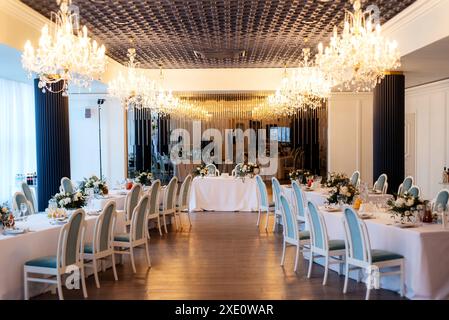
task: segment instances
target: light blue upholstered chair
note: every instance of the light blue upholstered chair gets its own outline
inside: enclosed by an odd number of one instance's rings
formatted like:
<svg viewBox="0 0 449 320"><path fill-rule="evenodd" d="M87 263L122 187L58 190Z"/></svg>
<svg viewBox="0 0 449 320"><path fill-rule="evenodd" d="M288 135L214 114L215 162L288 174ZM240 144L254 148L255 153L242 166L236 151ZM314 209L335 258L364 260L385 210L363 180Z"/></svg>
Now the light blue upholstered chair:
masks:
<svg viewBox="0 0 449 320"><path fill-rule="evenodd" d="M346 255L346 269L345 282L343 291L346 295L348 285L349 273L352 270L361 270L371 274L371 276L382 276L400 275L400 295L404 296L404 257L398 254L383 250L372 250L365 222L359 218L353 209L349 207L345 209L343 223L345 231ZM393 271L381 273L383 268L389 268L394 267L399 268L399 271ZM370 296L371 284L367 285L366 300L368 300ZM373 274L373 265L379 272L378 274Z"/></svg>
<svg viewBox="0 0 449 320"><path fill-rule="evenodd" d="M124 210L117 210L117 214L119 215L123 215L124 216L125 224L125 228L124 232L127 232L127 228L131 223L131 219L134 209L137 205L139 201L143 191L141 184L134 184L130 191L128 193L125 199L124 208Z"/></svg>
<svg viewBox="0 0 449 320"><path fill-rule="evenodd" d="M74 187L72 181L68 178L67 177L63 177L61 180L61 185L60 190L65 193L73 194L75 192Z"/></svg>
<svg viewBox="0 0 449 320"><path fill-rule="evenodd" d="M267 217L266 218L268 222L270 212L274 212L275 207L274 202L269 202L267 190L266 186L261 176L257 174L256 178L257 188L257 192L259 207L258 213L257 226L261 225L260 224L261 215L262 211L267 213ZM266 231L268 227L266 224Z"/></svg>
<svg viewBox="0 0 449 320"><path fill-rule="evenodd" d="M87 298L87 292L85 282L84 262L83 258L84 250L84 238L86 226L84 210L78 209L71 215L69 220L61 229L59 235L56 255L37 258L26 262L24 266L24 288L25 298L27 301L29 297L28 282L34 282L56 284L58 291L59 299L63 300L62 281L62 276L67 273L79 271L79 276L81 281L84 298ZM37 274L51 277L38 277L28 275L31 274Z"/></svg>
<svg viewBox="0 0 449 320"><path fill-rule="evenodd" d="M273 199L275 203L274 220L273 229L273 233L276 229L276 227L282 217L282 211L280 199L280 195L282 194L281 186L278 180L274 177L272 179L272 185ZM265 229L268 230L268 220L267 218Z"/></svg>
<svg viewBox="0 0 449 320"><path fill-rule="evenodd" d="M37 205L34 193L26 182L21 183L21 187L22 191L26 198L30 203L32 207L32 212L36 213L37 211Z"/></svg>
<svg viewBox="0 0 449 320"><path fill-rule="evenodd" d="M297 217L297 221L300 223L305 224L306 222L306 215L305 200L305 196L303 191L296 180L292 182L292 186L294 193L295 201L295 205Z"/></svg>
<svg viewBox="0 0 449 320"><path fill-rule="evenodd" d="M138 204L135 208L132 215L130 231L129 233L119 234L115 235L113 243L114 249L114 253L122 255L126 254L130 255L131 265L132 263L133 272L136 273L134 252L134 248L145 245L145 251L148 267L151 267L151 263L149 255L148 232L148 208L150 199L148 195L144 195L140 200Z"/></svg>
<svg viewBox="0 0 449 320"><path fill-rule="evenodd" d="M26 205L27 209L26 215L30 215L35 213L34 208L31 202L27 200L26 195L21 192L16 192L13 197L13 209L16 210L20 210L20 207L23 202Z"/></svg>
<svg viewBox="0 0 449 320"><path fill-rule="evenodd" d="M192 175L189 174L184 180L182 184L181 185L179 194L177 199L176 210L176 215L179 219L179 223L182 230L182 222L181 215L182 213L186 213L189 222L189 226L193 225L192 224L191 222L189 209L190 195L191 186L193 179Z"/></svg>
<svg viewBox="0 0 449 320"><path fill-rule="evenodd" d="M206 167L208 171L208 176L220 176L220 172L219 171L215 165L216 164L211 163L209 164L207 164Z"/></svg>
<svg viewBox="0 0 449 320"><path fill-rule="evenodd" d="M308 204L308 218L311 231L310 261L309 262L308 278L311 278L313 265L315 257L324 257L325 261L325 270L323 282L323 285L326 285L328 276L329 266L331 264L340 264L339 274L341 271L341 266L345 262L344 258L346 254L345 245L345 240L329 240L326 226L324 218L321 212L319 212L315 204L309 201Z"/></svg>
<svg viewBox="0 0 449 320"><path fill-rule="evenodd" d="M441 208L446 208L448 204L449 198L449 190L443 189L438 194L436 198L433 206L433 210L436 210L440 204L443 207Z"/></svg>
<svg viewBox="0 0 449 320"><path fill-rule="evenodd" d="M406 177L401 185L399 186L398 191L398 195L402 195L410 190L410 188L412 188L414 181L413 177L409 176L407 177Z"/></svg>
<svg viewBox="0 0 449 320"><path fill-rule="evenodd" d="M284 266L286 249L287 245L291 245L296 246L296 251L294 271L295 272L297 271L300 252L307 251L306 246L309 245L310 236L310 232L306 231L302 232L299 231L297 220L297 216L293 213L287 200L284 195L280 195L281 208L283 217L283 252L281 260L281 266Z"/></svg>
<svg viewBox="0 0 449 320"><path fill-rule="evenodd" d="M382 194L386 194L388 190L388 178L386 174L382 174L375 183L373 189L375 191L381 192Z"/></svg>
<svg viewBox="0 0 449 320"><path fill-rule="evenodd" d="M355 187L358 188L360 185L360 173L359 171L355 171L352 175L350 179L350 183Z"/></svg>
<svg viewBox="0 0 449 320"><path fill-rule="evenodd" d="M116 205L115 201L109 201L105 206L95 223L92 243L86 243L84 246L84 254L85 266L93 269L96 287L100 289L100 285L98 275L98 262L103 263L106 258L111 258L114 278L117 282L118 279L116 269L114 250L113 243L116 220Z"/></svg>
<svg viewBox="0 0 449 320"><path fill-rule="evenodd" d="M178 231L178 226L176 218L176 204L178 184L178 180L177 177L173 177L170 181L166 188L164 196L163 203L162 207L160 211L160 215L163 221L165 233L168 233L166 223L166 216L174 215L174 221L176 229Z"/></svg>
<svg viewBox="0 0 449 320"><path fill-rule="evenodd" d="M407 193L411 195L416 198L419 198L420 196L420 188L417 186L412 186L408 191Z"/></svg>
<svg viewBox="0 0 449 320"><path fill-rule="evenodd" d="M149 197L150 199L149 206L148 221L155 220L156 220L159 231L160 236L162 236L161 224L160 215L160 199L161 181L159 180L155 180L152 184L151 188L149 192Z"/></svg>

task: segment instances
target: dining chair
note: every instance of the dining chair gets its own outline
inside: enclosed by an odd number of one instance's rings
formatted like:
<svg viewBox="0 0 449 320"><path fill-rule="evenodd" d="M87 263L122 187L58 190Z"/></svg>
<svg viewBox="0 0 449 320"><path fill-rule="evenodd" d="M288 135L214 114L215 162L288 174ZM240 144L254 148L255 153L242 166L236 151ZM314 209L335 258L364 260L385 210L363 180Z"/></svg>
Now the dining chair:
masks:
<svg viewBox="0 0 449 320"><path fill-rule="evenodd" d="M294 206L296 210L296 215L298 223L303 224L307 223L306 222L306 215L305 200L306 198L302 189L297 181L293 181L292 183L292 187L294 194L295 201L294 202Z"/></svg>
<svg viewBox="0 0 449 320"><path fill-rule="evenodd" d="M449 190L445 189L442 189L438 194L433 205L433 210L437 210L438 206L441 205L443 209L444 208L447 208L448 203L449 199Z"/></svg>
<svg viewBox="0 0 449 320"><path fill-rule="evenodd" d="M406 177L399 187L398 190L398 195L402 196L402 195L410 190L410 188L412 188L414 182L414 178L410 176L409 176L407 177Z"/></svg>
<svg viewBox="0 0 449 320"><path fill-rule="evenodd" d="M273 232L275 231L280 217L281 220L282 218L282 211L281 207L280 196L282 193L281 186L277 178L273 177L272 180L272 185L273 199L275 203L274 220L273 228ZM265 229L268 230L268 220L270 219L267 219Z"/></svg>
<svg viewBox="0 0 449 320"><path fill-rule="evenodd" d="M381 276L385 276L400 275L400 295L404 296L405 292L404 285L404 256L395 253L383 250L372 250L371 247L369 236L365 222L359 218L357 214L352 208L348 207L344 213L343 222L345 233L346 259L346 272L343 293L346 294L348 285L349 275L349 271L354 270L365 271L370 276L378 277L379 282ZM373 287L372 283L367 283L367 290L365 299L369 301L370 291ZM380 272L385 268L392 268L394 267L399 268L399 271ZM373 267L377 271L373 274Z"/></svg>
<svg viewBox="0 0 449 320"><path fill-rule="evenodd" d="M169 177L169 172L166 167L166 164L163 157L160 157L158 163L159 163L159 167L160 177L161 181L167 181Z"/></svg>
<svg viewBox="0 0 449 320"><path fill-rule="evenodd" d="M79 280L81 281L83 294L84 298L88 298L85 282L84 259L83 261L84 247L84 237L86 228L85 213L83 209L77 209L70 217L67 223L60 229L57 245L57 250L56 255L37 258L26 262L24 266L24 292L25 300L29 300L29 292L28 283L32 282L56 284L58 292L59 299L63 301L62 280L63 275L67 273L79 272ZM51 277L39 277L31 276L29 274L37 274Z"/></svg>
<svg viewBox="0 0 449 320"><path fill-rule="evenodd" d="M166 188L163 201L162 207L160 211L160 216L162 216L164 227L165 233L168 233L166 223L166 216L174 215L174 221L176 229L178 231L178 227L176 219L176 197L178 185L178 179L174 176L170 181Z"/></svg>
<svg viewBox="0 0 449 320"><path fill-rule="evenodd" d="M238 170L240 170L240 169L243 165L241 162L239 165L238 163L232 171L231 176L236 177L237 175Z"/></svg>
<svg viewBox="0 0 449 320"><path fill-rule="evenodd" d="M297 218L291 209L288 201L284 195L280 195L281 208L283 220L283 251L281 261L281 266L284 266L286 249L287 245L296 246L296 251L294 271L295 272L297 271L300 252L303 252L309 250L305 247L310 244L310 232L306 231L300 232L298 227Z"/></svg>
<svg viewBox="0 0 449 320"><path fill-rule="evenodd" d="M86 243L84 246L84 265L93 269L96 287L100 288L98 273L98 262L103 263L106 258L111 258L114 277L115 281L118 281L113 244L117 213L116 212L116 205L115 201L109 201L105 206L95 222L92 243Z"/></svg>
<svg viewBox="0 0 449 320"><path fill-rule="evenodd" d="M386 194L388 190L388 178L386 174L382 174L375 183L373 187L373 190L382 192L382 194Z"/></svg>
<svg viewBox="0 0 449 320"><path fill-rule="evenodd" d="M219 171L215 165L216 164L211 163L206 165L206 169L208 170L208 176L220 176L220 172Z"/></svg>
<svg viewBox="0 0 449 320"><path fill-rule="evenodd" d="M408 191L407 193L416 198L419 198L420 196L420 188L417 186L412 186Z"/></svg>
<svg viewBox="0 0 449 320"><path fill-rule="evenodd" d="M310 256L308 273L307 277L311 279L313 265L316 257L324 257L325 261L325 270L323 282L323 286L327 284L328 273L330 264L340 264L339 273L340 275L342 272L342 267L345 262L345 257L346 253L344 240L329 240L326 224L322 213L319 212L315 204L309 201L307 215L311 231L310 234L311 239L310 250Z"/></svg>
<svg viewBox="0 0 449 320"><path fill-rule="evenodd" d="M73 184L71 180L67 177L63 177L61 180L61 185L60 190L65 193L73 194L75 192Z"/></svg>
<svg viewBox="0 0 449 320"><path fill-rule="evenodd" d="M26 182L22 182L21 186L22 192L25 196L28 201L30 202L32 209L33 212L37 212L37 204L34 193Z"/></svg>
<svg viewBox="0 0 449 320"><path fill-rule="evenodd" d="M181 215L184 211L185 212L187 216L189 221L189 225L192 226L190 215L189 207L190 195L191 186L193 178L191 174L189 174L185 179L181 185L179 194L177 199L176 210L176 215L178 216L180 225L182 229L182 222Z"/></svg>
<svg viewBox="0 0 449 320"><path fill-rule="evenodd" d="M258 208L258 213L257 226L261 225L260 224L261 214L262 212L266 212L267 216L266 218L268 222L270 212L274 212L275 206L274 202L269 202L267 190L266 186L261 176L260 175L256 175L257 190L258 204L259 204ZM266 229L267 231L267 227L266 225Z"/></svg>
<svg viewBox="0 0 449 320"><path fill-rule="evenodd" d="M160 213L159 209L160 207L160 201L161 181L159 180L155 180L152 184L151 188L149 192L149 197L150 199L148 209L149 210L148 215L148 221L155 220L156 220L159 231L160 236L162 236Z"/></svg>
<svg viewBox="0 0 449 320"><path fill-rule="evenodd" d="M118 215L123 215L124 217L125 222L124 226L125 228L124 232L127 232L127 226L128 228L131 224L131 219L134 209L137 205L142 194L143 190L142 185L137 183L133 185L133 186L126 196L124 206L124 210L116 210Z"/></svg>
<svg viewBox="0 0 449 320"><path fill-rule="evenodd" d="M125 255L126 254L130 256L133 272L136 273L134 251L136 247L145 246L145 254L148 267L151 267L151 263L149 254L148 233L148 214L149 196L145 194L140 200L137 206L134 208L131 221L130 231L129 233L117 234L114 237L113 245L115 254Z"/></svg>
<svg viewBox="0 0 449 320"><path fill-rule="evenodd" d="M359 188L360 184L360 173L359 171L355 171L352 175L350 179L350 181L351 185L352 185L357 188Z"/></svg>
<svg viewBox="0 0 449 320"><path fill-rule="evenodd" d="M20 210L22 202L23 203L25 204L27 208L27 212L26 215L30 215L35 213L34 208L32 204L26 197L24 193L20 192L16 192L13 196L13 210Z"/></svg>

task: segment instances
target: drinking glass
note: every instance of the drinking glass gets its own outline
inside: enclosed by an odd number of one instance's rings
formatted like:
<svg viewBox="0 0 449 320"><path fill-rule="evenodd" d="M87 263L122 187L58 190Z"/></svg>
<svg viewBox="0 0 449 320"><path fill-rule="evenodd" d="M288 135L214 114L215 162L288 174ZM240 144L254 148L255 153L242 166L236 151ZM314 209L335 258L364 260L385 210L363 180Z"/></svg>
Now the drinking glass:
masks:
<svg viewBox="0 0 449 320"><path fill-rule="evenodd" d="M20 206L21 218L22 216L23 220L26 220L26 214L28 210L28 208L26 204L27 203L21 203Z"/></svg>

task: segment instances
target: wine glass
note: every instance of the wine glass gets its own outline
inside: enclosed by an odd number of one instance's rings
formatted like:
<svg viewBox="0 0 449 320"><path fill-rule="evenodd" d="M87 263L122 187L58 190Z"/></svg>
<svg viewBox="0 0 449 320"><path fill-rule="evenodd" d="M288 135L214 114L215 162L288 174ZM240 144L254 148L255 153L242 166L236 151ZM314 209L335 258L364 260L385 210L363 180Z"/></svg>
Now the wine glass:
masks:
<svg viewBox="0 0 449 320"><path fill-rule="evenodd" d="M25 203L21 203L20 206L21 218L22 216L23 220L26 220L26 213L28 210L27 204Z"/></svg>

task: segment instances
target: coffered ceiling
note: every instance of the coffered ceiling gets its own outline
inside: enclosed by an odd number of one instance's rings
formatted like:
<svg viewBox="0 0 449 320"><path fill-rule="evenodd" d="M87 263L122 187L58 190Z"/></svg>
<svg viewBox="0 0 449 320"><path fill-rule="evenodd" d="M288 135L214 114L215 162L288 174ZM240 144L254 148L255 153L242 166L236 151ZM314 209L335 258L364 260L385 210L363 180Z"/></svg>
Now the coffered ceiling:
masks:
<svg viewBox="0 0 449 320"><path fill-rule="evenodd" d="M82 24L86 24L96 40L106 45L108 56L122 63L126 63L126 56L128 47L135 47L142 67L154 68L160 65L166 68L263 68L289 66L296 66L299 58L304 47L316 48L319 42L327 42L334 25L340 25L344 18L344 9L351 9L350 0L111 0L73 0L73 4L79 7ZM374 0L364 2L365 7L371 4L377 4L381 11L381 22L385 23L417 0ZM57 11L56 0L20 0L49 18L51 10Z"/></svg>

